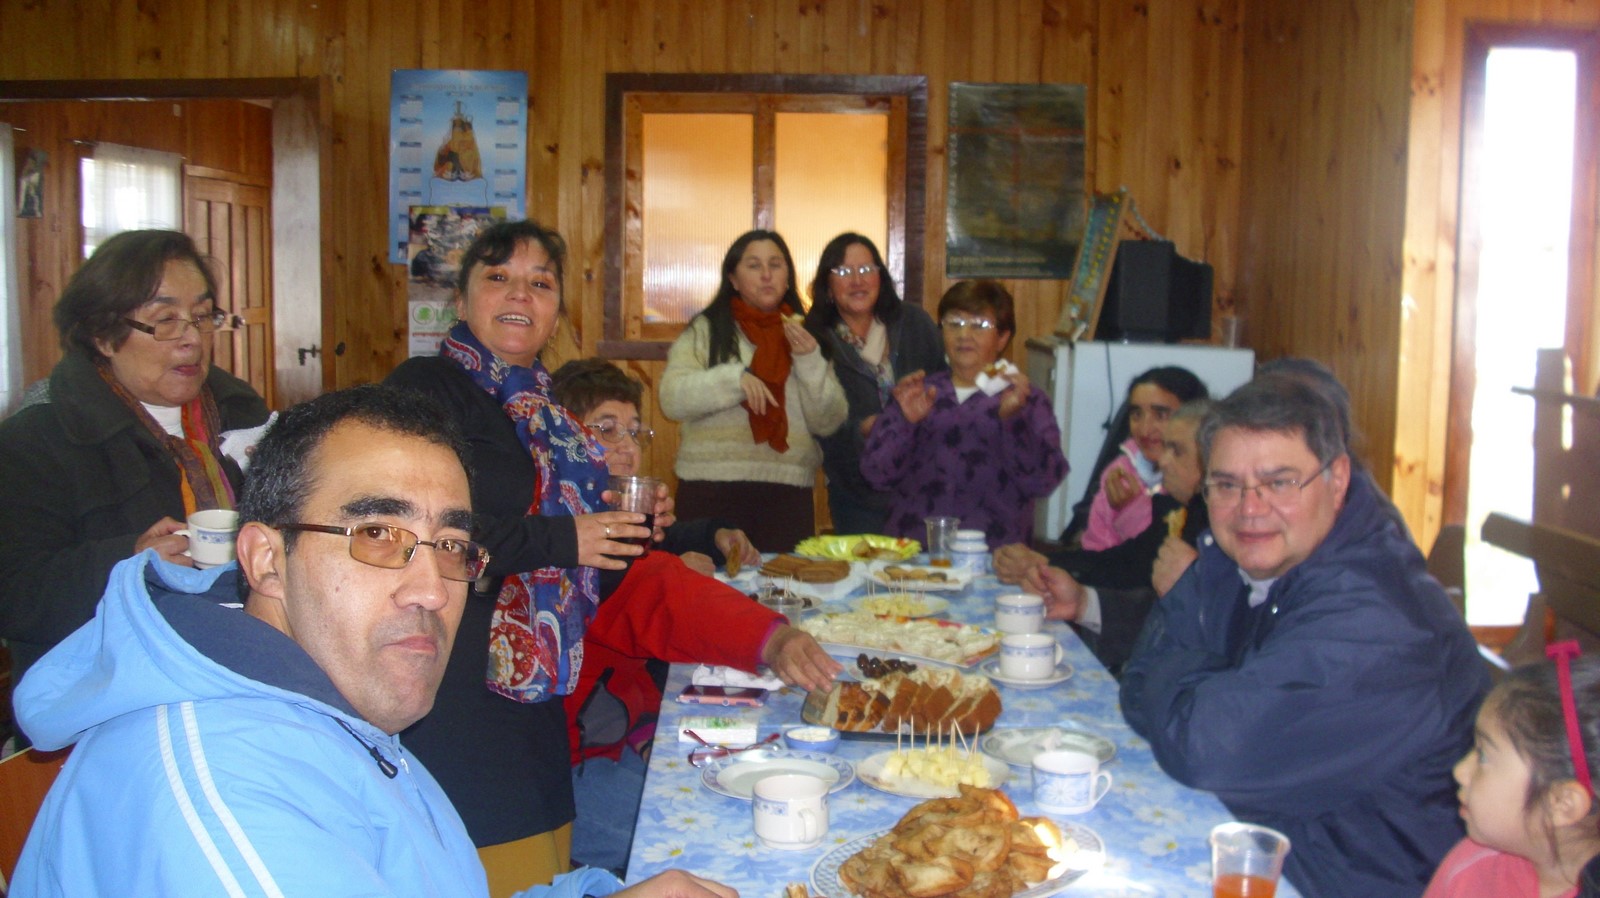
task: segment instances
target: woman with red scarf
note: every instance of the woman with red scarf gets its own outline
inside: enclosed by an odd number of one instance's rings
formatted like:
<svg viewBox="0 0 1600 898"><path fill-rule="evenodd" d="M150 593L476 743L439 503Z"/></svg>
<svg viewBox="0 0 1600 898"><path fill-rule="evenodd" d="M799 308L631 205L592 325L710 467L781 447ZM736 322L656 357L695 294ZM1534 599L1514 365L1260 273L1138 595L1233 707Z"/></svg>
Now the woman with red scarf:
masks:
<svg viewBox="0 0 1600 898"><path fill-rule="evenodd" d="M707 308L695 317L671 348L659 398L664 414L682 424L675 470L679 479L677 507L686 518L721 517L745 531L754 544L786 551L816 531L812 492L823 454L816 438L829 436L845 422L849 409L842 387L814 337L803 326L803 311L794 284L794 266L787 244L775 231L753 230L736 239L723 260L721 287Z"/></svg>
<svg viewBox="0 0 1600 898"><path fill-rule="evenodd" d="M269 415L264 402L249 385L212 365L213 335L225 320L211 269L188 236L177 231L143 230L122 232L104 242L71 279L53 310L64 354L46 381L29 388L23 408L0 425L0 633L13 655L13 682L43 653L92 617L115 563L150 548L168 562L191 567L183 521L198 509L231 509L243 478L240 462L220 449L226 431L260 426Z"/></svg>

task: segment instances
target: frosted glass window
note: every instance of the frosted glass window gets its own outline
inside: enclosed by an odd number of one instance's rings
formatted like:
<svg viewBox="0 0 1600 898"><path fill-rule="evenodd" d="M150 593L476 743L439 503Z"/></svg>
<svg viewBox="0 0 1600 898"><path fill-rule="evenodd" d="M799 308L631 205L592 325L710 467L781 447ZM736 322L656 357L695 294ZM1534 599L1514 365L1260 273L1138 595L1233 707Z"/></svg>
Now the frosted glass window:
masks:
<svg viewBox="0 0 1600 898"><path fill-rule="evenodd" d="M780 113L776 116L775 229L788 241L797 267L796 284L808 305L810 300L809 288L822 250L830 238L850 230L870 237L882 253L888 254L888 148L889 118L888 114Z"/></svg>
<svg viewBox="0 0 1600 898"><path fill-rule="evenodd" d="M134 229L180 229L181 155L105 143L95 145L91 155L81 160L81 194L84 243L83 256L86 260L102 242L115 234Z"/></svg>
<svg viewBox="0 0 1600 898"><path fill-rule="evenodd" d="M642 115L644 294L643 320L647 323L685 323L708 304L718 288L722 257L734 238L753 227L754 118L747 114L646 114Z"/></svg>

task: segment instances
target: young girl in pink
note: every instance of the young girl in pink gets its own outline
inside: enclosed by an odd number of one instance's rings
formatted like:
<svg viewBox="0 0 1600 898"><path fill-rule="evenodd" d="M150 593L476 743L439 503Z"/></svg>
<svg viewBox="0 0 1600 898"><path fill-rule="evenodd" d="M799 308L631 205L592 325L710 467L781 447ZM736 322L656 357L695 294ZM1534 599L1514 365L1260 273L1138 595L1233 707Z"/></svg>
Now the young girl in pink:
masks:
<svg viewBox="0 0 1600 898"><path fill-rule="evenodd" d="M1453 770L1468 834L1445 858L1423 898L1568 898L1576 895L1581 869L1600 852L1600 808L1594 792L1600 758L1600 658L1577 658L1575 641L1550 646L1554 660L1518 668L1492 690L1478 713L1474 748Z"/></svg>

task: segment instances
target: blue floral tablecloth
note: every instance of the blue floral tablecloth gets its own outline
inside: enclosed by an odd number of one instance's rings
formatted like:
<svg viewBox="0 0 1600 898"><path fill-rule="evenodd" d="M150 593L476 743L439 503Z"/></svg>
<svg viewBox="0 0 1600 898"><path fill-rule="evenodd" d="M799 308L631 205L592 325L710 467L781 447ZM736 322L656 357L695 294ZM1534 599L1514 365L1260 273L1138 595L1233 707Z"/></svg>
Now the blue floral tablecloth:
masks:
<svg viewBox="0 0 1600 898"><path fill-rule="evenodd" d="M1116 755L1105 768L1114 775L1110 792L1093 811L1063 819L1091 828L1105 843L1105 864L1065 888L1068 896L1210 896L1209 830L1233 818L1215 796L1180 785L1160 770L1147 743L1126 726L1119 709L1116 682L1068 627L1050 623L1075 674L1059 686L1021 691L997 683L1004 707L996 728L1053 725L1095 733L1115 743ZM805 852L765 849L753 835L750 802L717 794L702 784L700 771L686 761L690 745L678 742L679 719L723 711L672 700L688 682L692 665L673 665L629 859L628 882L633 883L670 868L679 867L737 888L741 898L778 898L788 882L811 882L811 868L836 846L891 827L918 800L879 791L857 780L830 797L830 827L822 846ZM951 602L948 619L992 626L994 597L1007 590L991 576L978 577L961 593L938 593ZM787 689L770 694L764 708L745 712L757 717L761 737L799 724L803 692ZM894 746L893 737L847 736L837 754L855 764ZM1029 772L1013 766L1003 788L1024 815L1039 814L1031 799ZM850 610L846 601L821 605L819 613ZM1277 893L1284 898L1300 898L1291 885L1283 881Z"/></svg>

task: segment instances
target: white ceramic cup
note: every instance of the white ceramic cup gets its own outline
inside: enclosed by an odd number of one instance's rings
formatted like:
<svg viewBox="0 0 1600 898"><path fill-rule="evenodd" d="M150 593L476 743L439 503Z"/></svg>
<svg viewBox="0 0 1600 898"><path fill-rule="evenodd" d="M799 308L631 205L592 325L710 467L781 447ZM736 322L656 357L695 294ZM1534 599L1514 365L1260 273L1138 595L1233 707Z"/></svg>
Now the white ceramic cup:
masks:
<svg viewBox="0 0 1600 898"><path fill-rule="evenodd" d="M818 777L807 774L791 773L763 777L753 784L752 809L755 834L764 846L781 850L804 850L819 846L828 830L829 822L827 795L830 784Z"/></svg>
<svg viewBox="0 0 1600 898"><path fill-rule="evenodd" d="M237 511L220 509L196 511L188 517L186 527L174 532L189 537L188 554L197 565L209 567L228 563L235 559L235 539L239 526L239 515Z"/></svg>
<svg viewBox="0 0 1600 898"><path fill-rule="evenodd" d="M1053 635L1044 633L1009 634L1001 638L999 664L1001 674L1007 678L1017 680L1035 680L1048 678L1053 675L1064 657L1064 652Z"/></svg>
<svg viewBox="0 0 1600 898"><path fill-rule="evenodd" d="M1041 596L1024 593L1011 593L997 597L995 611L995 626L1002 634L1025 634L1036 633L1042 630L1044 622L1044 604Z"/></svg>
<svg viewBox="0 0 1600 898"><path fill-rule="evenodd" d="M1100 770L1100 762L1094 755L1072 750L1052 750L1036 754L1032 762L1033 798L1041 809L1055 813L1074 814L1088 812L1108 793L1112 780L1110 772Z"/></svg>

